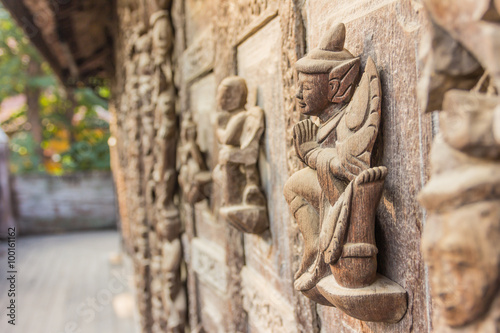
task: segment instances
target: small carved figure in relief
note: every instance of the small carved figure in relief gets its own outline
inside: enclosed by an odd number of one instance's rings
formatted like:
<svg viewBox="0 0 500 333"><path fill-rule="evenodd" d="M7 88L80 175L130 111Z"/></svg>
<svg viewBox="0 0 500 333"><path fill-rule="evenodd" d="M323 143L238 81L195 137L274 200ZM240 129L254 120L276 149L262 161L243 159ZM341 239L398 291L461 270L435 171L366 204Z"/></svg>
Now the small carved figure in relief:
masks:
<svg viewBox="0 0 500 333"><path fill-rule="evenodd" d="M173 96L173 91L166 90L161 92L157 98L154 116L154 124L156 132L155 141L153 152L155 159L152 178L156 186L155 195L156 199L157 211L170 210L175 211L177 210L174 204L174 197L177 177L175 169L176 139L177 132Z"/></svg>
<svg viewBox="0 0 500 333"><path fill-rule="evenodd" d="M257 166L260 144L260 140L264 130L264 111L258 107L253 107L248 110L244 109L247 101L247 87L244 79L235 76L224 79L218 88L217 101L220 111L218 115L218 126L216 135L220 146L218 164L214 171L214 179L218 182L222 192L223 200L220 212L222 216L226 217L231 224L242 231L252 233L260 233L268 228L268 221L266 199L260 188L260 176Z"/></svg>
<svg viewBox="0 0 500 333"><path fill-rule="evenodd" d="M360 59L344 49L345 25L339 24L332 27L321 40L318 47L296 63L296 68L299 74L297 101L302 114L319 117L319 127L309 118L294 126L294 142L297 154L307 167L293 174L285 185L284 194L304 239L304 252L300 267L295 276L295 288L320 304L337 306L356 318L372 321L399 321L406 311L406 294L402 288L386 278L377 275L377 250L374 230L376 209L380 200L387 171L386 167L371 167L371 153L378 133L381 95L378 73L372 60L368 58L364 74L359 82ZM388 285L386 291L392 288L389 303L386 292L376 291L379 284ZM345 290L359 290L359 295L352 291L347 295ZM376 310L379 305L385 313Z"/></svg>
<svg viewBox="0 0 500 333"><path fill-rule="evenodd" d="M211 173L208 169L200 149L196 141L197 135L197 130L196 125L192 120L190 114L187 114L181 125L181 145L179 148L179 183L182 189L183 195L187 203L193 204L209 197L209 190L208 186L211 182Z"/></svg>
<svg viewBox="0 0 500 333"><path fill-rule="evenodd" d="M160 240L161 252L161 268L162 296L163 308L167 313L167 327L166 332L173 333L177 333L184 332L184 328L186 320L187 306L185 291L181 279L180 266L182 259L182 247L180 239L181 225L176 213L175 216L168 217L160 219L157 223L156 232Z"/></svg>
<svg viewBox="0 0 500 333"><path fill-rule="evenodd" d="M159 10L151 15L150 24L153 28L152 29L152 47L154 60L156 65L160 65L166 62L173 44L173 33L169 17L170 14L168 10Z"/></svg>

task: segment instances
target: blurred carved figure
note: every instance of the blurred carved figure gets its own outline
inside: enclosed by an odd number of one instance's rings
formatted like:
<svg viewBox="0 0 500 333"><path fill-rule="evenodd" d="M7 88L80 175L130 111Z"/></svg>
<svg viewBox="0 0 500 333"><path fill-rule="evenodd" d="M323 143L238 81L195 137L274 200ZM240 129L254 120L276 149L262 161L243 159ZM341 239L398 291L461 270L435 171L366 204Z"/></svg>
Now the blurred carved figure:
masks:
<svg viewBox="0 0 500 333"><path fill-rule="evenodd" d="M440 332L497 332L500 319L500 300L498 292L500 273L500 179L500 99L498 92L500 81L500 59L497 54L500 37L500 1L487 0L454 2L448 1L426 0L425 5L434 23L433 44L426 64L431 70L423 78L427 91L421 91L428 111L439 111L439 124L440 132L434 140L431 156L432 172L430 180L419 195L419 201L428 210L428 221L425 226L422 241L422 248L429 271L433 300L436 305L436 330ZM434 86L431 81L440 76L452 77L445 91ZM441 48L442 42L457 46L453 49Z"/></svg>
<svg viewBox="0 0 500 333"><path fill-rule="evenodd" d="M218 163L214 171L214 178L219 184L222 191L223 200L220 212L231 224L241 231L258 234L267 229L269 224L268 220L266 199L260 188L260 177L257 165L259 154L260 140L264 130L264 111L258 107L253 107L248 110L244 109L247 101L247 87L244 79L235 76L224 79L218 88L217 101L219 107L217 136L220 147Z"/></svg>
<svg viewBox="0 0 500 333"><path fill-rule="evenodd" d="M489 218L500 222L500 200L489 202L471 203L457 209L447 210L451 207L445 207L443 212L432 214L425 229L422 245L426 261L429 267L431 285L435 303L441 310L441 315L450 326L457 327L465 325L473 321L486 312L498 290L498 286L500 258L500 248L497 243L500 238L500 226L491 224Z"/></svg>
<svg viewBox="0 0 500 333"><path fill-rule="evenodd" d="M160 239L161 261L159 278L161 282L161 288L160 292L162 303L162 307L166 314L166 326L164 326L163 331L169 333L183 333L186 320L187 308L186 295L183 283L182 284L180 273L180 267L182 259L182 247L180 239L181 224L179 219L167 219L160 220L157 224L156 232Z"/></svg>
<svg viewBox="0 0 500 333"><path fill-rule="evenodd" d="M181 144L179 148L179 183L182 189L184 198L188 204L193 204L209 197L209 192L208 186L211 182L211 174L208 170L203 156L199 147L196 142L197 134L196 124L192 120L189 113L183 121L181 125Z"/></svg>

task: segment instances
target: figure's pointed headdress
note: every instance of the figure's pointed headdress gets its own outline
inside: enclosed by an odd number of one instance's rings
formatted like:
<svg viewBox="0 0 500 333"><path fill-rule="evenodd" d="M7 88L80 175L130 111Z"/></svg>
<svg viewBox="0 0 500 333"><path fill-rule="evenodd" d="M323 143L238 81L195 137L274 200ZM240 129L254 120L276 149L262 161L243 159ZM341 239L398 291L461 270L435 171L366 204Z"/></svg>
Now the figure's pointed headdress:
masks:
<svg viewBox="0 0 500 333"><path fill-rule="evenodd" d="M325 33L320 42L318 47L312 50L304 57L297 61L295 67L299 72L311 74L330 73L335 68L350 62L359 62L360 61L359 57L354 57L348 50L344 49L346 30L344 23L340 23L333 26Z"/></svg>

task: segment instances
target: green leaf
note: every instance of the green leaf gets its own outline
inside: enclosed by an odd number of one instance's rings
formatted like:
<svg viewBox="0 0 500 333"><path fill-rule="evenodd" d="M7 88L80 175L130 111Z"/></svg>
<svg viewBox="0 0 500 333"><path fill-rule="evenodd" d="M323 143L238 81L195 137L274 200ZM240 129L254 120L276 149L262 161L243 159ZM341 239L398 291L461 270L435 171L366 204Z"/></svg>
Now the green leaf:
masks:
<svg viewBox="0 0 500 333"><path fill-rule="evenodd" d="M75 92L76 95L79 95L80 99L79 102L82 104L86 105L93 106L97 105L107 109L108 107L108 102L95 93L92 89L88 88L82 88L80 89L76 89Z"/></svg>
<svg viewBox="0 0 500 333"><path fill-rule="evenodd" d="M41 76L33 77L29 78L27 82L27 87L34 88L46 88L57 85L57 81L56 78L52 75L44 75L46 76Z"/></svg>

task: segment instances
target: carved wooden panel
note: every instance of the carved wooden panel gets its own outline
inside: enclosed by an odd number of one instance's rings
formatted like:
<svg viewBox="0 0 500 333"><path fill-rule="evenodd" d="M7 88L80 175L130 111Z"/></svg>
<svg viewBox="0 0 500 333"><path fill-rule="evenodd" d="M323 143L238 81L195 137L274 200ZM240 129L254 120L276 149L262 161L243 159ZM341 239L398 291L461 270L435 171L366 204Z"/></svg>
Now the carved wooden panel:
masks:
<svg viewBox="0 0 500 333"><path fill-rule="evenodd" d="M126 197L130 226L130 246L134 261L136 285L138 290L138 302L142 330L146 332L182 332L186 322L186 295L180 272L182 260L182 248L180 240L181 227L178 210L173 201L177 183L176 164L177 135L178 131L175 110L175 91L173 83L172 53L173 35L168 2L156 1L135 3L118 2L117 6L120 28L117 32L117 59L119 70L113 90L119 98L115 98L117 126L114 130L118 142L119 164L124 172Z"/></svg>
<svg viewBox="0 0 500 333"><path fill-rule="evenodd" d="M427 64L419 62L426 50L423 43L432 24L428 20L421 1L387 0L319 0L313 1L291 0L211 0L165 1L118 1L119 27L116 32L117 75L113 93L116 106L116 133L119 164L123 170L136 266L143 331L176 330L168 328L170 314L182 314L183 293L179 278L179 243L176 207L182 224L182 252L186 262L186 297L188 301L189 325L192 332L401 332L406 331L431 332L434 324L429 282L420 250L421 233L428 217L415 200L427 178L429 147L432 135L430 115L425 115L417 102L417 79L429 74ZM346 25L345 47L357 61L347 61L322 83L327 97L329 84L338 91L329 98L337 103L348 102L348 97L354 96L349 108L369 111L349 113L339 135L357 135L372 113L381 115L372 134L354 140L348 151L364 145L358 156L363 170L352 168L350 177L363 179L339 191L356 199L337 201L351 206L343 209L329 195L317 195L328 210L317 209L314 213L331 217L328 230L313 237L307 237L307 223L293 217L282 193L288 178L311 162L308 156L296 155L295 142L300 151L307 151L321 119L302 114L296 96L298 87L307 83L295 71L298 60L319 47L323 35L341 21ZM266 200L269 228L257 234L243 233L232 226L224 209L228 201L243 202L243 195L231 196L233 188L229 182L222 187L214 175L217 164L222 165L229 146L241 148L241 141L217 136L220 114L224 111L217 102L217 89L226 78L236 75L244 79L248 89L247 104L242 119L252 118L247 112L254 110L258 125L264 123L255 154L239 154L257 164L251 173L259 181L258 191ZM314 266L319 245L323 245L321 269L338 271L313 281L319 294L306 296L294 289L294 273ZM355 232L345 231L350 243L364 243L360 247L335 241L336 220L340 229L348 219L340 216L341 210L353 220L367 221ZM349 300L341 286L374 296L368 305ZM362 252L366 270L340 268ZM469 57L461 74L482 75L477 63ZM458 109L461 99L450 96L446 109ZM241 163L232 170L243 175L242 188L249 180L241 169L246 163ZM460 117L475 118L474 108L461 110ZM488 136L487 152L496 144L495 134ZM395 288L400 298L383 292L380 288ZM349 90L348 80L355 71L360 73ZM463 149L476 151L473 145L461 142ZM480 103L490 109L496 104L488 100ZM468 133L472 131L459 126L455 133ZM172 291L169 297L159 294L160 289ZM304 251L309 258L300 268ZM447 87L450 83L449 74L442 79ZM329 300L319 298L320 288ZM299 283L308 284L311 279L303 278ZM339 184L332 180L330 191ZM318 305L317 301L338 307ZM467 140L479 140L473 134Z"/></svg>
<svg viewBox="0 0 500 333"><path fill-rule="evenodd" d="M313 1L308 4L307 39L309 51L317 46L323 33L335 23L344 22L346 26L346 47L352 54L361 56L361 68L365 67L368 56L374 60L380 75L382 98L381 107L382 115L379 135L375 144L372 161L377 165L385 165L388 169L381 200L377 210L376 233L378 272L388 277L408 291L408 312L398 324L367 323L350 318L339 310L321 307L319 311L324 331L396 332L402 330L431 331L430 314L433 306L428 302L428 284L419 244L425 217L416 200L418 190L423 186L428 168L427 156L431 137L431 118L421 113L415 93L418 79L423 69L418 66L418 43L428 23L423 15L422 8L417 2L393 1L349 1Z"/></svg>
<svg viewBox="0 0 500 333"><path fill-rule="evenodd" d="M287 173L286 152L286 139L284 115L280 57L281 51L280 43L281 37L280 20L278 17L271 20L237 47L237 66L238 75L246 79L249 93L248 105L258 105L265 112L265 125L266 129L263 135L259 161L259 168L264 191L268 202L274 203L268 207L270 230L258 236L246 234L244 238L246 265L252 271L266 279L272 287L283 292L286 297L290 297L289 285L290 281L280 275L274 263L286 260L287 252L278 249L283 248L288 240L276 236L288 234L288 226L286 222L290 216L282 195L282 189L284 185L283 175ZM252 322L252 313L249 313L249 321ZM285 268L290 271L290 262ZM246 273L242 273L244 280Z"/></svg>
<svg viewBox="0 0 500 333"><path fill-rule="evenodd" d="M224 295L227 288L227 279L225 263L225 255L224 250L217 245L202 239L193 239L191 245L192 259L192 265L195 271L198 275L198 279L212 286L217 291Z"/></svg>
<svg viewBox="0 0 500 333"><path fill-rule="evenodd" d="M249 324L252 328L249 331L264 332L299 332L293 314L294 310L289 302L275 289L258 273L251 268L244 267L242 271L243 299L243 306L249 317Z"/></svg>

